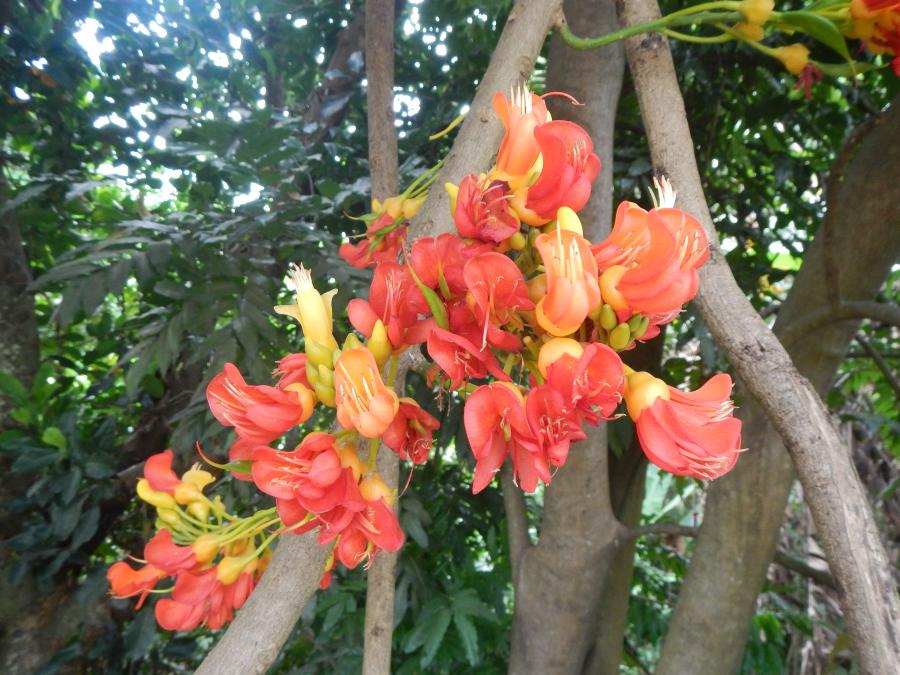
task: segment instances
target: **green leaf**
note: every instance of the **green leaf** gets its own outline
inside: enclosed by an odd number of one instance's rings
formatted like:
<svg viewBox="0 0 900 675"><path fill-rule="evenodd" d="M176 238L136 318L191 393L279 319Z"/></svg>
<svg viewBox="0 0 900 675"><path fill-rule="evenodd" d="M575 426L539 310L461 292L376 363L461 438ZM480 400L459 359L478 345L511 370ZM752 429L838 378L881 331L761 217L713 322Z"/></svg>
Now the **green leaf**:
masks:
<svg viewBox="0 0 900 675"><path fill-rule="evenodd" d="M0 392L8 397L18 406L26 405L28 401L28 393L24 386L15 378L6 372L0 371Z"/></svg>
<svg viewBox="0 0 900 675"><path fill-rule="evenodd" d="M81 498L72 504L66 505L54 504L51 510L51 516L52 532L55 537L60 540L65 540L71 535L79 521L82 512L82 508L87 496L86 495Z"/></svg>
<svg viewBox="0 0 900 675"><path fill-rule="evenodd" d="M783 12L778 15L778 21L800 30L819 42L831 48L847 60L851 61L846 42L840 31L833 22L819 15L807 12L799 11L795 12Z"/></svg>
<svg viewBox="0 0 900 675"><path fill-rule="evenodd" d="M138 661L146 657L157 640L159 636L153 611L139 612L124 632L123 636L126 658L130 661Z"/></svg>
<svg viewBox="0 0 900 675"><path fill-rule="evenodd" d="M70 549L74 550L86 543L96 534L99 525L100 515L100 507L96 504L91 506L78 523L77 527L74 531L69 545Z"/></svg>
<svg viewBox="0 0 900 675"><path fill-rule="evenodd" d="M466 653L467 660L472 667L476 666L479 660L478 649L478 641L477 632L474 625L468 616L461 614L453 614L453 622L456 630L459 635Z"/></svg>
<svg viewBox="0 0 900 675"><path fill-rule="evenodd" d="M405 653L411 653L422 646L423 649L421 664L423 668L427 667L434 658L450 623L452 616L449 608L444 603L443 598L437 597L429 601L416 619L415 628L408 634L403 646Z"/></svg>
<svg viewBox="0 0 900 675"><path fill-rule="evenodd" d="M443 302L435 291L425 285L420 279L411 265L407 263L407 267L411 274L416 284L425 298L428 304L437 325L443 329L447 329L449 325L447 310Z"/></svg>
<svg viewBox="0 0 900 675"><path fill-rule="evenodd" d="M19 456L13 464L11 468L14 473L31 473L56 462L59 457L59 451L55 448L32 448L26 453Z"/></svg>
<svg viewBox="0 0 900 675"><path fill-rule="evenodd" d="M65 436L59 428L51 426L51 427L46 428L41 436L41 440L48 445L62 450L66 450L67 442Z"/></svg>
<svg viewBox="0 0 900 675"><path fill-rule="evenodd" d="M880 65L872 63L854 61L847 63L836 64L817 62L815 64L824 74L833 77L852 77L856 75L885 67L887 64Z"/></svg>

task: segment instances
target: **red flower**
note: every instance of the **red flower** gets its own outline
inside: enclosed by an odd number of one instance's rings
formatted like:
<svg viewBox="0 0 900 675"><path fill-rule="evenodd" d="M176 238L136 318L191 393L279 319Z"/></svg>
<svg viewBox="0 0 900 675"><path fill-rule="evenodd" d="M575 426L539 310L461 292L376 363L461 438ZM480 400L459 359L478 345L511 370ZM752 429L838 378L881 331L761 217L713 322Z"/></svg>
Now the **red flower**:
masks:
<svg viewBox="0 0 900 675"><path fill-rule="evenodd" d="M675 208L654 209L649 212L630 202L623 202L618 208L612 233L606 240L591 248L599 267L604 270L599 283L604 302L610 304L617 312L668 315L676 312L695 295L699 284L698 268L708 259L708 241L700 223L691 216Z"/></svg>
<svg viewBox="0 0 900 675"><path fill-rule="evenodd" d="M293 384L286 390L264 385L247 385L235 365L226 363L223 372L214 377L207 387L207 398L212 413L222 425L234 428L240 438L262 444L268 443L311 416L315 401L311 391L301 384Z"/></svg>
<svg viewBox="0 0 900 675"><path fill-rule="evenodd" d="M509 209L508 183L499 180L479 179L475 174L468 174L460 183L453 215L456 227L460 235L466 238L496 243L500 243L519 231L520 225L519 218Z"/></svg>
<svg viewBox="0 0 900 675"><path fill-rule="evenodd" d="M592 343L585 346L582 354L577 360L569 354L563 355L547 367L547 383L563 395L563 400L567 402L588 422L595 425L602 419L612 419L612 415L622 398L624 383L624 372L621 360L614 350L603 344Z"/></svg>
<svg viewBox="0 0 900 675"><path fill-rule="evenodd" d="M346 491L346 481L355 481L351 471L343 467L336 449L334 436L321 432L311 432L292 452L281 451L263 446L256 447L252 452L253 463L252 468L253 481L261 491L280 500L296 500L303 509L319 514L328 511L342 502Z"/></svg>
<svg viewBox="0 0 900 675"><path fill-rule="evenodd" d="M553 120L535 128L534 135L541 152L543 164L539 178L527 191L525 209L532 214L519 213L523 220L532 224L546 223L553 219L560 207L567 206L576 212L582 209L590 197L592 183L599 174L601 166L600 158L593 152L593 144L588 133L578 125L567 121Z"/></svg>
<svg viewBox="0 0 900 675"><path fill-rule="evenodd" d="M411 459L414 464L422 464L427 461L433 443L432 432L440 427L440 422L420 407L412 398L401 398L397 415L382 437L384 444L398 454L401 459Z"/></svg>
<svg viewBox="0 0 900 675"><path fill-rule="evenodd" d="M485 347L488 343L507 351L515 351L521 348L521 342L518 337L499 328L511 322L521 324L515 312L528 311L534 309L534 304L529 297L527 287L521 271L511 259L501 253L490 252L479 254L468 261L464 268L464 279L473 304L473 311L482 329L481 347Z"/></svg>
<svg viewBox="0 0 900 675"><path fill-rule="evenodd" d="M377 265L384 262L395 262L401 249L407 227L403 225L395 225L395 220L389 213L384 212L368 224L366 235L354 244L348 243L342 244L339 248L339 254L346 262L355 267L362 268Z"/></svg>
<svg viewBox="0 0 900 675"><path fill-rule="evenodd" d="M552 386L544 385L532 389L528 394L525 406L527 420L534 436L538 439L543 453L552 465L559 467L563 465L568 455L570 444L587 438L579 423L577 412L565 400L563 395Z"/></svg>
<svg viewBox="0 0 900 675"><path fill-rule="evenodd" d="M708 480L720 477L732 469L741 451L740 444L741 421L733 417L734 407L730 397L733 382L727 374L716 375L695 392L681 392L644 372L629 374L625 393L629 414L635 422L640 443L649 460L664 470L677 475L686 475Z"/></svg>
<svg viewBox="0 0 900 675"><path fill-rule="evenodd" d="M463 276L463 268L466 261L486 248L485 244L477 245L467 244L457 235L446 233L435 238L429 237L419 238L413 243L410 256L413 269L421 282L430 288L440 290L444 298L448 300L455 296L465 292L466 288Z"/></svg>
<svg viewBox="0 0 900 675"><path fill-rule="evenodd" d="M163 452L155 454L147 459L144 466L144 475L153 490L173 495L176 487L182 482L172 469L173 453L171 449L168 449Z"/></svg>
<svg viewBox="0 0 900 675"><path fill-rule="evenodd" d="M307 378L306 369L308 357L305 353L296 353L284 356L278 363L273 375L278 378L277 385L278 389L284 389L293 384L301 384L308 388L312 388Z"/></svg>
<svg viewBox="0 0 900 675"><path fill-rule="evenodd" d="M146 544L144 550L144 559L152 566L168 575L173 576L180 572L195 568L198 563L192 547L188 546L180 546L174 543L171 532L166 528L162 528Z"/></svg>
<svg viewBox="0 0 900 675"><path fill-rule="evenodd" d="M141 595L135 609L140 609L149 593L166 574L152 565L146 565L136 570L123 561L112 564L107 571L106 577L110 585L112 596L119 598L124 598Z"/></svg>
<svg viewBox="0 0 900 675"><path fill-rule="evenodd" d="M427 343L428 354L431 358L451 380L450 389L457 389L470 380L484 378L489 373L498 379L505 380L510 379L501 369L492 352L487 347L480 349L464 337L443 329L434 328L428 338Z"/></svg>
<svg viewBox="0 0 900 675"><path fill-rule="evenodd" d="M341 533L335 551L336 558L349 568L354 568L362 561L370 562L372 557L380 550L395 552L401 548L404 541L404 536L396 515L390 505L382 498L374 501L367 501L363 510L353 514L352 520Z"/></svg>
<svg viewBox="0 0 900 675"><path fill-rule="evenodd" d="M353 326L367 337L371 336L377 320L382 320L393 348L399 350L409 345L424 342L433 324L433 319L420 319L418 315L430 313L428 305L407 269L395 262L380 263L374 273L370 288L368 300L352 299L348 305L348 315Z"/></svg>
<svg viewBox="0 0 900 675"><path fill-rule="evenodd" d="M527 421L523 396L518 388L509 383L493 383L477 388L466 401L464 411L464 424L469 442L476 460L475 474L472 490L475 495L484 489L502 465L507 455L511 456L515 475L521 488L527 493L536 490L538 477L545 482L551 481L549 466Z"/></svg>

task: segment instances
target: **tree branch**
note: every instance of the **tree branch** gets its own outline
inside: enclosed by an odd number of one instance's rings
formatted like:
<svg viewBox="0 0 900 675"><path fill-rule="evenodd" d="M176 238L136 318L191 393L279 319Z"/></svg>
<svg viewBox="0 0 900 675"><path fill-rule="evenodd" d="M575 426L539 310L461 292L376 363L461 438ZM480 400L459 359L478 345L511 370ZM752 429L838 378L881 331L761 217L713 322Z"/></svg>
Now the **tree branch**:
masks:
<svg viewBox="0 0 900 675"><path fill-rule="evenodd" d="M290 634L304 605L317 589L328 550L316 544L314 535L292 536L279 543L269 568L260 583L219 642L197 671L201 675L221 675L226 672L247 675L265 672L276 659L280 649ZM466 173L487 167L502 137L502 124L493 121L491 99L495 90L504 90L530 72L543 44L547 31L559 13L559 2L554 0L539 3L520 0L511 10L502 34L466 119L462 124L438 185L447 180L460 180ZM418 216L412 223L413 237L436 235L451 229L445 190L435 189L430 194Z"/></svg>
<svg viewBox="0 0 900 675"><path fill-rule="evenodd" d="M701 285L696 301L704 321L744 384L750 390L784 440L799 475L828 561L843 593L843 609L863 672L889 672L900 659L900 602L874 518L847 449L821 400L808 382L796 370L786 352L743 295L717 245L716 232L704 197L687 119L667 40L658 33L626 41L626 50L655 167L668 174L679 191L680 205L700 220L710 237L710 259L701 272ZM624 26L654 19L660 15L656 0L627 0L620 11Z"/></svg>
<svg viewBox="0 0 900 675"><path fill-rule="evenodd" d="M660 535L684 537L697 537L702 528L671 523L654 523L623 531L615 545L621 545L626 542L650 535ZM811 579L820 585L832 588L837 588L834 578L829 572L816 568L784 551L776 550L773 561L780 566L794 572Z"/></svg>
<svg viewBox="0 0 900 675"><path fill-rule="evenodd" d="M531 545L528 530L528 522L526 505L524 495L519 487L515 484L511 467L509 461L501 468L501 485L508 532L509 553L512 571L513 588L517 590L521 558Z"/></svg>
<svg viewBox="0 0 900 675"><path fill-rule="evenodd" d="M858 334L854 337L863 349L875 363L877 367L881 370L886 380L894 391L896 396L900 399L900 381L896 374L879 353L862 334Z"/></svg>
<svg viewBox="0 0 900 675"><path fill-rule="evenodd" d="M398 149L393 107L394 65L394 0L366 0L365 46L366 50L368 145L369 166L371 175L372 197L381 200L396 194L398 190ZM362 672L366 675L386 675L390 674L397 553L384 551L375 557L368 571ZM399 457L382 443L377 456L377 471L391 490L397 491L399 474ZM393 386L402 394L409 358L403 358L403 371L399 369Z"/></svg>
<svg viewBox="0 0 900 675"><path fill-rule="evenodd" d="M872 301L838 301L837 307L825 306L821 307L811 312L792 324L778 336L783 344L788 345L812 334L825 325L833 321L844 320L860 320L867 319L884 324L900 327L900 306L895 304Z"/></svg>

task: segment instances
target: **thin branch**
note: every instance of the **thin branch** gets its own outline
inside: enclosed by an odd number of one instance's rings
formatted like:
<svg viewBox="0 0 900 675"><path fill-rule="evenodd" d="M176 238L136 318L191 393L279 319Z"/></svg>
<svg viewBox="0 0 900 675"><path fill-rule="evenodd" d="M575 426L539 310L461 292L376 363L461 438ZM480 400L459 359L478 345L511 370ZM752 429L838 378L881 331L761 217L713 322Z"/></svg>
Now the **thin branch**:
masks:
<svg viewBox="0 0 900 675"><path fill-rule="evenodd" d="M780 334L781 344L788 345L813 333L823 326L834 321L859 320L867 319L880 323L900 327L900 306L890 303L884 303L873 301L841 301L836 307L828 306L821 307L807 314L788 326Z"/></svg>
<svg viewBox="0 0 900 675"><path fill-rule="evenodd" d="M881 370L886 380L895 392L896 396L900 399L900 379L890 366L881 355L862 334L857 334L855 338L862 348L875 363L877 367Z"/></svg>
<svg viewBox="0 0 900 675"><path fill-rule="evenodd" d="M761 406L784 441L798 472L817 530L832 571L841 589L843 610L863 672L890 672L900 660L900 602L873 514L846 447L822 401L808 381L799 374L785 350L744 296L717 244L717 235L703 191L682 96L666 37L652 33L645 37L626 40L626 50L654 165L669 176L678 191L679 205L701 221L710 239L710 259L701 272L701 285L695 301L715 340L733 366L738 377ZM625 0L620 15L626 26L656 19L661 15L656 0Z"/></svg>
<svg viewBox="0 0 900 675"><path fill-rule="evenodd" d="M501 469L501 484L508 531L509 550L512 572L513 588L517 587L521 560L524 553L531 545L528 532L528 519L524 495L519 487L515 484L511 467L507 461Z"/></svg>
<svg viewBox="0 0 900 675"><path fill-rule="evenodd" d="M618 545L647 535L661 535L685 537L697 537L700 531L700 527L687 526L674 523L654 523L623 531L616 543ZM835 581L831 574L827 571L816 568L804 561L780 550L776 550L772 561L777 565L811 579L820 585L832 588L837 588Z"/></svg>
<svg viewBox="0 0 900 675"><path fill-rule="evenodd" d="M398 149L393 107L394 67L394 31L395 27L394 0L365 0L365 50L367 85L368 154L373 198L383 200L398 192ZM367 574L367 585L362 672L366 675L389 675L391 671L391 658L397 554L384 551L375 557ZM399 457L382 443L377 456L377 471L390 489L397 490L399 474ZM402 392L409 360L404 358L402 372L398 371L394 386Z"/></svg>

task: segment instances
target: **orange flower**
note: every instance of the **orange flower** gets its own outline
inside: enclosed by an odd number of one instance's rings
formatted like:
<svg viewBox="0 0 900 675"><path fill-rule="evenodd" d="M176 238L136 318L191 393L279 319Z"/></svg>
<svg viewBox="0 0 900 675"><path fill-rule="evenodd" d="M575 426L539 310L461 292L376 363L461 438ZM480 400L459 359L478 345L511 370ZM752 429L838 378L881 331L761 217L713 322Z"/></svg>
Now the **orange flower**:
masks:
<svg viewBox="0 0 900 675"><path fill-rule="evenodd" d="M395 392L384 384L373 355L367 348L355 348L343 352L337 361L335 369L335 385L338 421L346 428L356 428L359 433L368 438L379 438L390 425L398 411L399 401Z"/></svg>
<svg viewBox="0 0 900 675"><path fill-rule="evenodd" d="M540 254L546 270L547 293L536 305L536 318L541 327L553 335L564 336L573 333L583 322L590 312L600 304L601 296L598 281L598 269L587 240L575 232L563 229L558 223L555 233L538 235L534 245Z"/></svg>
<svg viewBox="0 0 900 675"><path fill-rule="evenodd" d="M499 150L496 163L497 170L508 176L514 188L520 187L519 183L524 184L525 180L515 181L516 177L524 179L529 173L538 158L540 151L534 132L535 128L547 122L550 118L544 101L538 96L532 93L522 84L512 88L509 99L502 93L495 94L493 101L494 109L504 126L506 131Z"/></svg>
<svg viewBox="0 0 900 675"><path fill-rule="evenodd" d="M859 38L872 52L889 54L895 57L891 64L893 71L900 77L900 0L852 0L850 5L852 22L847 33L850 37Z"/></svg>

